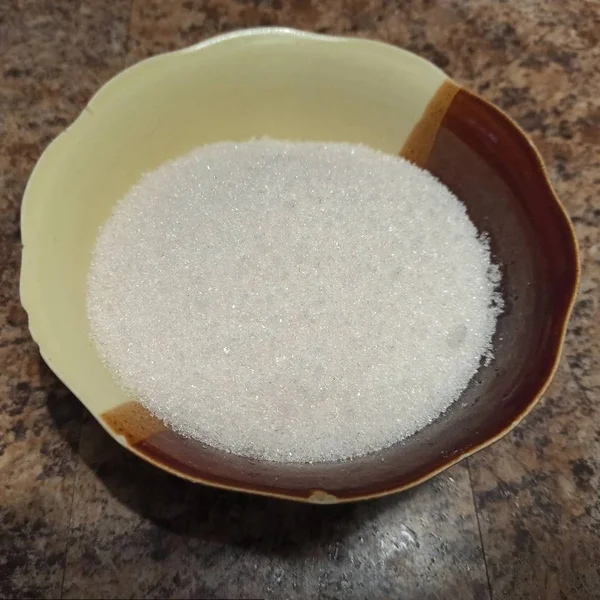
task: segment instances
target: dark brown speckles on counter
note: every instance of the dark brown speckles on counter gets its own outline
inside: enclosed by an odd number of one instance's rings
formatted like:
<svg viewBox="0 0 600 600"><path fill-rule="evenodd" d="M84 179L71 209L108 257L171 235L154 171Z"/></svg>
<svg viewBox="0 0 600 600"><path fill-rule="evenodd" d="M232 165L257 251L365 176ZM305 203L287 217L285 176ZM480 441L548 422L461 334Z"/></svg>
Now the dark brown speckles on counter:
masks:
<svg viewBox="0 0 600 600"><path fill-rule="evenodd" d="M228 0L114 0L110 3L87 0L15 0L0 7L0 430L0 597L149 597L430 598L559 599L600 598L600 503L597 490L600 484L600 203L597 197L600 168L600 12L596 0L551 1L433 0L394 2L379 0L269 0L252 2ZM220 32L259 25L285 25L323 32L378 38L408 48L435 62L458 80L504 108L531 135L546 161L549 176L571 215L582 251L582 282L559 373L542 402L510 436L418 488L396 497L350 506L312 507L206 489L175 479L136 459L111 440L42 362L28 334L25 315L18 302L20 200L29 174L45 145L79 114L94 90L123 67L151 54L184 46Z"/></svg>

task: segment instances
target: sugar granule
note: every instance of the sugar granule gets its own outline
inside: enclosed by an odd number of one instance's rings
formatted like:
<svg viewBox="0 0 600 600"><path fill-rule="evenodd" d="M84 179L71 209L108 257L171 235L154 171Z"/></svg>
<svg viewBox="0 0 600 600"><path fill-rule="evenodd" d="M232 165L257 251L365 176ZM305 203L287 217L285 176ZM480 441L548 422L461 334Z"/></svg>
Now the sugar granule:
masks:
<svg viewBox="0 0 600 600"><path fill-rule="evenodd" d="M499 271L491 262L489 246L470 221L463 204L435 178L402 159L361 146L342 143L292 142L263 139L239 143L220 143L202 147L143 176L118 205L101 230L94 249L88 283L88 314L92 335L102 357L119 382L150 411L180 433L233 453L274 461L315 462L349 458L375 451L406 438L439 416L462 393L483 359L491 357L491 341L501 303L498 295Z"/></svg>

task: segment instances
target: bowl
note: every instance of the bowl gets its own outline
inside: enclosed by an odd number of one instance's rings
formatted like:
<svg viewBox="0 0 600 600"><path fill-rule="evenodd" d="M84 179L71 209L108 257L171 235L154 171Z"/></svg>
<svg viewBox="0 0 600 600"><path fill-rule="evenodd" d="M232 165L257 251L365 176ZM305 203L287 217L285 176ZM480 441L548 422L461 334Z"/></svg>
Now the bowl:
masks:
<svg viewBox="0 0 600 600"><path fill-rule="evenodd" d="M29 327L45 361L111 435L126 448L160 468L189 480L219 487L317 503L335 503L375 497L412 487L507 434L533 407L546 388L556 368L579 277L576 243L569 219L551 187L539 154L514 122L494 106L458 85L432 64L411 53L379 42L317 35L288 29L265 28L242 31L214 38L189 48L148 59L119 74L97 92L77 120L46 149L33 171L23 199L21 301L29 316ZM504 307L494 339L495 360L479 370L463 394L440 418L405 441L371 455L346 461L303 465L250 460L183 438L166 427L117 385L99 357L90 336L86 314L86 277L96 236L114 206L143 173L202 144L225 140L242 140L262 136L285 139L360 142L389 153L398 153L433 173L463 201L474 224L489 235L494 262L502 264Z"/></svg>

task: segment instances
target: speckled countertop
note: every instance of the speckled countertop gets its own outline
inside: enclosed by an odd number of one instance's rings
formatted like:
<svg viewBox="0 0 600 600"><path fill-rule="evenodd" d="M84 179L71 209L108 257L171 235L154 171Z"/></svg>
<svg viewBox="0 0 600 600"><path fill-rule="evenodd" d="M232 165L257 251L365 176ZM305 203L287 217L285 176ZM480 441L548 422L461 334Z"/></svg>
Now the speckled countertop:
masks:
<svg viewBox="0 0 600 600"><path fill-rule="evenodd" d="M600 599L600 318L599 314L600 250L600 4L595 0L396 0L171 0L4 0L0 10L0 597L210 597L466 599ZM74 119L95 90L116 72L145 56L187 45L216 33L242 27L274 24L383 39L421 54L505 109L528 131L545 157L549 175L572 217L580 244L583 264L582 283L559 372L538 408L508 437L408 493L378 501L339 507L312 507L211 490L177 480L139 461L112 441L41 361L17 298L20 257L19 208L27 177L46 144Z"/></svg>

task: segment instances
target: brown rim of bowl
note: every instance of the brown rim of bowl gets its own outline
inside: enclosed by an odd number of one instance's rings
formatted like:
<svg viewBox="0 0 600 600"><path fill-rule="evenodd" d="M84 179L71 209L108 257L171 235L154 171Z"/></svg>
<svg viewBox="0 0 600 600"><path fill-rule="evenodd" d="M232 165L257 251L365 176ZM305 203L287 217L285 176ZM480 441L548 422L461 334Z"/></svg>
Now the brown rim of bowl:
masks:
<svg viewBox="0 0 600 600"><path fill-rule="evenodd" d="M283 490L262 485L256 487L238 482L234 479L202 474L201 470L196 470L199 474L192 475L181 461L170 460L168 455L147 442L154 436L168 430L163 424L148 413L136 401L122 405L102 415L103 424L116 435L124 438L128 448L141 458L164 470L190 481L218 488L291 500L315 503L342 503L376 498L409 489L431 478L467 457L499 440L515 427L533 409L548 387L557 369L569 319L576 298L580 277L578 247L573 227L564 207L552 187L543 161L538 151L518 124L502 111L486 100L448 80L440 88L425 110L421 119L414 128L400 154L425 168L443 124L452 128L455 110L461 103L471 110L478 110L502 129L508 130L519 142L538 175L536 182L544 201L552 203L568 232L565 254L569 254L569 270L565 296L553 319L557 324L555 343L551 346L537 390L518 415L507 425L496 431L483 442L473 443L453 454L426 473L400 485L389 483L371 493L343 496L333 494L324 489L311 489L308 485L302 493L295 490L288 493Z"/></svg>

